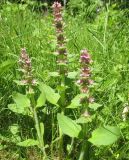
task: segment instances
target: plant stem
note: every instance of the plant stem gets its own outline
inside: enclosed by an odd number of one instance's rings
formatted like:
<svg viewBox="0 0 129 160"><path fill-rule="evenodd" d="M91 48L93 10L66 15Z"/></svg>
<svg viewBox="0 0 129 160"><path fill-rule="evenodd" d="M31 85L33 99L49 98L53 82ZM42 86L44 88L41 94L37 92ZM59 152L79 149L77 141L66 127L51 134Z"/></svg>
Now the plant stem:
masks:
<svg viewBox="0 0 129 160"><path fill-rule="evenodd" d="M59 143L59 160L62 160L63 158L62 159L63 155L63 134L60 128L59 129L60 138ZM61 114L64 114L65 106L65 90L64 87L62 92L61 90ZM61 82L61 86L65 87L65 75L62 75Z"/></svg>
<svg viewBox="0 0 129 160"><path fill-rule="evenodd" d="M89 160L90 159L89 156L89 142L87 140L86 136L84 135L88 134L88 124L83 124L83 138L84 136L83 140L81 152L79 158L79 160Z"/></svg>
<svg viewBox="0 0 129 160"><path fill-rule="evenodd" d="M37 133L38 138L41 150L43 153L44 159L46 157L46 153L44 147L43 137L42 137L41 133L40 126L37 114L36 110L35 109L33 110L34 112L35 126Z"/></svg>
<svg viewBox="0 0 129 160"><path fill-rule="evenodd" d="M40 124L38 118L36 108L36 104L35 100L34 95L32 92L30 96L31 103L31 107L33 112L33 116L35 123L35 127L37 134L37 136L39 143L40 148L43 153L43 160L47 159L46 158L46 153L44 147L44 143L43 138L41 134Z"/></svg>
<svg viewBox="0 0 129 160"><path fill-rule="evenodd" d="M52 126L52 141L53 143L54 136L53 138L54 130L54 120L53 111L52 114L52 122L51 120ZM53 144L52 142L51 144L51 159L54 159L53 150Z"/></svg>
<svg viewBox="0 0 129 160"><path fill-rule="evenodd" d="M89 160L89 148L88 150L89 145L87 140L84 140L83 145L82 143L82 148L79 158L79 160Z"/></svg>
<svg viewBox="0 0 129 160"><path fill-rule="evenodd" d="M68 153L68 158L71 154L73 149L74 142L74 138L72 138L71 143L70 147L71 145L71 147Z"/></svg>
<svg viewBox="0 0 129 160"><path fill-rule="evenodd" d="M63 158L63 135L61 129L59 128L60 137L59 142L59 160L62 160Z"/></svg>

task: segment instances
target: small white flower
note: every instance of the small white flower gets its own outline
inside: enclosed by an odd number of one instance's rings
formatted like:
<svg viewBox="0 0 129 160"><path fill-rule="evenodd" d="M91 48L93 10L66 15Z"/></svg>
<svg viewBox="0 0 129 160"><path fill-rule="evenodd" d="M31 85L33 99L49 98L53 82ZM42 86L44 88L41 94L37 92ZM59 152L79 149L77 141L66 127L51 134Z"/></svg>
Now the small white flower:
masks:
<svg viewBox="0 0 129 160"><path fill-rule="evenodd" d="M125 114L129 112L129 106L126 106L123 110L123 114Z"/></svg>
<svg viewBox="0 0 129 160"><path fill-rule="evenodd" d="M129 112L129 106L125 106L127 107L124 107L122 114L123 121L126 121L127 115Z"/></svg>

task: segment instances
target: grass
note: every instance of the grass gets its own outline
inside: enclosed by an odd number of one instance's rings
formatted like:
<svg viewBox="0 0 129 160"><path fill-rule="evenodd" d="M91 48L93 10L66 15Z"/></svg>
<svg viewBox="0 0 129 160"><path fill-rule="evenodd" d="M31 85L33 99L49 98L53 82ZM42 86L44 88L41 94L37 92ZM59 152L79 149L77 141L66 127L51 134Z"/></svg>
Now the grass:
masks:
<svg viewBox="0 0 129 160"><path fill-rule="evenodd" d="M129 83L128 79L129 75L129 44L128 33L129 21L126 16L126 12L114 10L111 6L106 10L101 11L92 23L86 22L81 15L74 17L69 16L67 12L63 15L66 23L65 33L68 39L67 47L69 53L68 57L69 63L69 71L78 71L79 63L80 49L87 48L91 54L94 61L93 68L93 75L95 82L94 97L98 103L102 104L101 109L97 111L98 119L94 125L94 129L101 124L113 124L117 126L123 125L121 116L124 106L128 101L129 87ZM20 124L22 128L21 135L27 138L32 134L28 132L29 127L34 125L32 121L28 122L26 118L23 117L19 118L9 110L7 105L12 101L10 96L14 90L19 90L19 86L18 88L12 80L20 79L20 77L16 70L17 66L17 62L20 53L20 49L25 47L31 58L34 70L34 77L44 82L53 87L56 87L57 80L52 79L49 75L49 72L54 72L56 69L56 62L55 58L52 54L56 49L55 33L52 24L53 19L51 13L47 12L46 13L35 11L31 11L28 6L19 4L6 3L1 6L0 15L0 54L1 58L0 60L1 64L0 69L0 91L1 89L0 98L0 120L2 145L2 149L5 141L4 138L9 141L9 144L5 143L5 149L1 151L1 155L0 159L6 160L9 159L17 159L24 154L24 149L20 151L21 155L19 153L19 149L10 142L11 136L9 126L15 123ZM96 160L105 160L109 159L112 160L116 159L123 160L129 159L129 152L128 148L129 144L128 124L124 124L123 128L121 141L111 146L97 148L93 147L93 151L96 156ZM50 115L44 115L45 124L48 135L46 133L46 140L49 144ZM39 152L37 149L28 150L28 153L22 159L32 159L29 155L34 153L35 160ZM26 126L26 122L30 125L31 126ZM74 114L78 115L78 112Z"/></svg>

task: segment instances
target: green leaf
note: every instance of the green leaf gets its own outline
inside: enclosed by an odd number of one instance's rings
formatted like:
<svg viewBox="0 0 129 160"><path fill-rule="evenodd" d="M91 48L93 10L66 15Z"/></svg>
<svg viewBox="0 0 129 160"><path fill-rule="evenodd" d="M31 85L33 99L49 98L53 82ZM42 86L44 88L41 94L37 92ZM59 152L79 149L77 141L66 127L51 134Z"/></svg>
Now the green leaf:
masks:
<svg viewBox="0 0 129 160"><path fill-rule="evenodd" d="M79 133L81 130L81 126L77 124L75 124L77 123L68 117L58 113L57 116L58 123L63 133L71 137L78 137Z"/></svg>
<svg viewBox="0 0 129 160"><path fill-rule="evenodd" d="M92 121L92 118L90 117L80 117L80 118L76 120L76 123L85 124L83 123L88 123Z"/></svg>
<svg viewBox="0 0 129 160"><path fill-rule="evenodd" d="M50 72L49 75L53 77L59 77L59 73L57 72Z"/></svg>
<svg viewBox="0 0 129 160"><path fill-rule="evenodd" d="M87 97L87 95L85 94L79 94L73 98L70 105L66 107L69 108L76 108L80 106L81 106L80 100L85 97Z"/></svg>
<svg viewBox="0 0 129 160"><path fill-rule="evenodd" d="M16 93L13 93L12 97L18 108L22 107L21 108L29 107L30 105L30 101L27 97L27 95L24 95L20 93L14 92Z"/></svg>
<svg viewBox="0 0 129 160"><path fill-rule="evenodd" d="M101 104L95 103L90 103L89 106L89 108L93 109L94 111L98 109L98 108L102 106Z"/></svg>
<svg viewBox="0 0 129 160"><path fill-rule="evenodd" d="M10 132L14 135L16 135L19 131L19 126L16 124L14 124L9 127L10 128Z"/></svg>
<svg viewBox="0 0 129 160"><path fill-rule="evenodd" d="M42 92L39 97L37 101L36 109L37 108L44 106L46 101L46 97L44 92L42 90Z"/></svg>
<svg viewBox="0 0 129 160"><path fill-rule="evenodd" d="M117 96L121 102L125 102L125 98L120 94L117 94Z"/></svg>
<svg viewBox="0 0 129 160"><path fill-rule="evenodd" d="M30 101L27 97L27 96L20 93L14 92L12 96L13 100L14 100L15 104L9 104L8 107L10 110L16 113L22 114L25 115L28 113L28 108L30 105Z"/></svg>
<svg viewBox="0 0 129 160"><path fill-rule="evenodd" d="M55 88L60 92L61 92L65 91L68 87L69 86L59 85Z"/></svg>
<svg viewBox="0 0 129 160"><path fill-rule="evenodd" d="M41 84L40 82L39 88L41 92L44 91L46 98L51 104L57 105L58 99L59 101L60 96L57 92L56 94L55 92L51 87L46 85L47 84Z"/></svg>
<svg viewBox="0 0 129 160"><path fill-rule="evenodd" d="M20 107L15 104L9 104L8 107L11 111L17 113L25 115L27 114L27 107L26 109L22 107Z"/></svg>
<svg viewBox="0 0 129 160"><path fill-rule="evenodd" d="M114 126L103 126L105 127L100 127L95 130L92 132L92 136L89 140L90 142L97 146L102 145L108 145L112 144L117 141L117 140L120 136L120 129L118 127Z"/></svg>
<svg viewBox="0 0 129 160"><path fill-rule="evenodd" d="M27 140L17 143L18 146L24 147L28 147L38 145L40 143L36 140L32 139L27 139Z"/></svg>
<svg viewBox="0 0 129 160"><path fill-rule="evenodd" d="M76 71L72 72L69 72L67 77L71 79L75 79L78 73L79 72L74 72Z"/></svg>

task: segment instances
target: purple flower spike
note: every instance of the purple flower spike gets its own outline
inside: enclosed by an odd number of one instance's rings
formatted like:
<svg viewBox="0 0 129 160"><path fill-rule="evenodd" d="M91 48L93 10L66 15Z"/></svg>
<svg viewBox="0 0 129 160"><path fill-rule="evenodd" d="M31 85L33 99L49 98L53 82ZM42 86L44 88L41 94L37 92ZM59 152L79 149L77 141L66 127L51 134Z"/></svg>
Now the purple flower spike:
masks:
<svg viewBox="0 0 129 160"><path fill-rule="evenodd" d="M26 49L24 48L22 49L21 50L21 54L18 62L19 62L20 67L22 72L23 72L23 79L25 80L21 80L21 83L25 85L35 85L36 84L34 80L33 79L32 73L31 60L26 52Z"/></svg>
<svg viewBox="0 0 129 160"><path fill-rule="evenodd" d="M67 73L67 69L65 68L67 68L66 63L67 65L67 52L66 47L65 43L66 45L66 40L64 36L63 21L62 14L61 10L62 12L62 8L61 3L57 2L54 2L53 6L52 4L53 11L54 21L56 33L57 43L57 64L60 65L59 70L59 74L66 75L65 72Z"/></svg>
<svg viewBox="0 0 129 160"><path fill-rule="evenodd" d="M90 92L90 87L88 87L94 83L94 81L90 79L91 75L90 63L92 62L91 57L87 50L85 49L83 50L81 50L80 61L81 67L80 78L77 82L78 85L80 85L80 92L85 94L89 94ZM85 98L81 100L84 105L85 102L89 103L93 103L94 102L94 98L90 97L89 98Z"/></svg>

